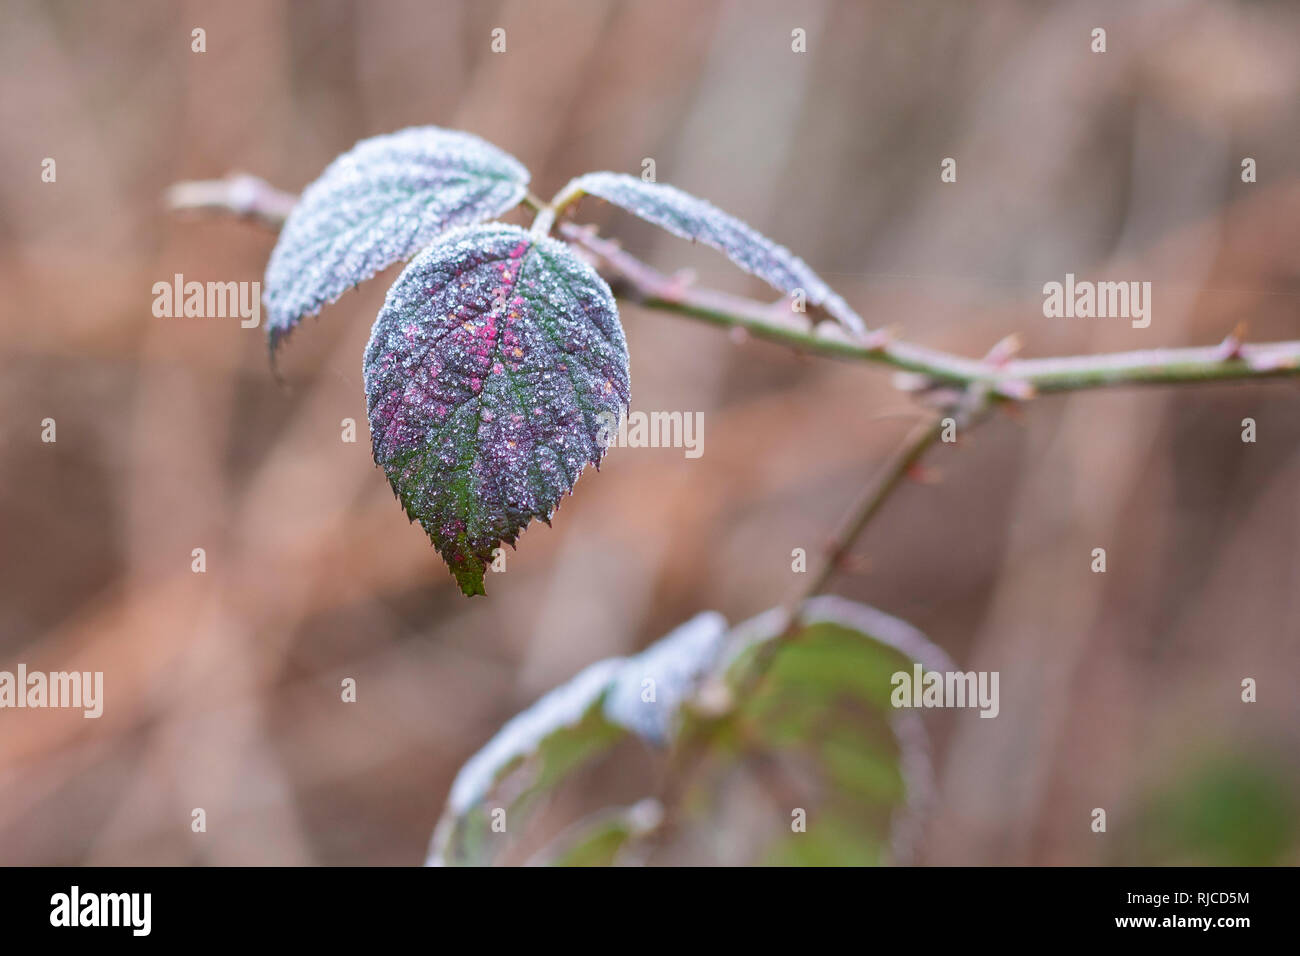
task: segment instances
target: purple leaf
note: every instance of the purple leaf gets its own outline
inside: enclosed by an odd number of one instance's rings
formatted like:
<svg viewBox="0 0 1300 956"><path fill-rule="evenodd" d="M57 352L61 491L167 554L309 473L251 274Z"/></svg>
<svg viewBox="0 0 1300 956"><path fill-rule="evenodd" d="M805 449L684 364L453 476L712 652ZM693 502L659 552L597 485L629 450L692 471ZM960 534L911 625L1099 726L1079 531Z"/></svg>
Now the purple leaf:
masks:
<svg viewBox="0 0 1300 956"><path fill-rule="evenodd" d="M762 279L789 296L802 289L810 304L821 307L850 332L863 335L865 327L860 317L805 263L786 248L771 241L741 221L703 200L670 186L645 181L628 175L609 172L597 172L581 176L570 183L565 192L584 193L600 197L680 237L702 242L722 252L742 269Z"/></svg>
<svg viewBox="0 0 1300 956"><path fill-rule="evenodd" d="M305 191L288 218L269 261L264 286L271 351L306 316L312 315L353 287L396 262L407 259L447 229L488 220L517 205L526 193L530 174L516 159L474 135L432 127L417 127L364 140L336 160Z"/></svg>
<svg viewBox="0 0 1300 956"><path fill-rule="evenodd" d="M463 228L442 237L409 264L390 290L373 328L363 362L373 451L412 520L420 521L466 594L483 594L483 572L501 542L515 543L518 533L535 517L548 519L588 463L598 463L603 453L602 430L630 401L627 348L613 298L605 282L563 243L500 223Z"/></svg>

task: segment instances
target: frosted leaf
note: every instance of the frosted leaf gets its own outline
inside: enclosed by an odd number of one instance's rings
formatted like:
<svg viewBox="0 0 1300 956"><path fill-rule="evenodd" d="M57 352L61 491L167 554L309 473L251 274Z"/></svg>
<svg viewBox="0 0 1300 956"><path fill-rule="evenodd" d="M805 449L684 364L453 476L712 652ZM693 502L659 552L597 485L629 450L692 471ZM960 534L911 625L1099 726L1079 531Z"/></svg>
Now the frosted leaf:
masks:
<svg viewBox="0 0 1300 956"><path fill-rule="evenodd" d="M547 694L506 723L479 752L463 765L453 782L447 804L434 831L426 864L432 866L485 863L501 848L492 831L486 800L494 794L515 828L526 818L536 798L543 797L577 768L618 741L625 732L604 719L599 702L624 659L614 658L597 662Z"/></svg>
<svg viewBox="0 0 1300 956"><path fill-rule="evenodd" d="M603 453L602 425L629 403L628 355L612 294L605 282L564 244L501 223L450 231L413 260L393 285L374 325L363 363L373 452L411 519L420 521L466 594L483 594L483 570L502 541L514 545L519 532L535 517L548 521L588 463L598 464Z"/></svg>
<svg viewBox="0 0 1300 956"><path fill-rule="evenodd" d="M676 714L681 705L694 691L702 674L708 671L724 642L728 624L718 612L706 612L696 616L626 663L619 669L613 685L605 696L604 714L614 723L625 727L650 742L662 744L668 740ZM654 700L646 700L646 681L653 681Z"/></svg>
<svg viewBox="0 0 1300 956"><path fill-rule="evenodd" d="M448 797L447 810L455 816L462 815L484 799L502 771L516 759L535 752L546 738L559 730L576 726L600 699L624 662L623 658L608 658L589 666L567 682L544 695L531 706L508 721L487 744L464 764L454 780Z"/></svg>
<svg viewBox="0 0 1300 956"><path fill-rule="evenodd" d="M431 127L416 127L363 140L333 162L304 192L289 216L269 261L264 286L271 350L306 316L313 315L351 288L398 261L407 259L449 228L488 220L517 205L526 192L530 174L515 158L471 134Z"/></svg>
<svg viewBox="0 0 1300 956"><path fill-rule="evenodd" d="M527 810L532 797L557 786L570 771L630 733L657 745L665 743L681 704L690 697L713 663L727 636L726 620L716 612L702 612L636 656L601 659L548 693L503 725L487 744L464 764L453 782L445 810L434 834L428 862L433 865L477 861L486 855L487 825L483 808L490 795L499 794L512 817ZM642 681L648 676L656 680L656 702L642 702Z"/></svg>
<svg viewBox="0 0 1300 956"><path fill-rule="evenodd" d="M742 269L762 279L787 295L803 289L809 304L821 307L849 331L858 334L866 332L861 318L805 263L786 248L771 241L746 224L704 200L667 185L648 182L628 175L609 172L597 172L584 175L573 181L566 190L598 196L680 237L702 242L722 252Z"/></svg>

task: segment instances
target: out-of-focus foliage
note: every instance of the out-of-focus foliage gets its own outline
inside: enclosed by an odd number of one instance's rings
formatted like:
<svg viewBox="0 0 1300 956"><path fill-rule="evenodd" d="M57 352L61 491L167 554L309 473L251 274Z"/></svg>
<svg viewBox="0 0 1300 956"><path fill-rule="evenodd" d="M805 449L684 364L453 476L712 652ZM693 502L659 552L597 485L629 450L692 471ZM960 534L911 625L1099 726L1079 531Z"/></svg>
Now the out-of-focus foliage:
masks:
<svg viewBox="0 0 1300 956"><path fill-rule="evenodd" d="M1266 866L1293 864L1300 849L1296 822L1300 800L1293 786L1269 764L1244 754L1208 759L1163 781L1144 802L1131 829L1121 831L1121 836L1136 843L1138 860L1165 865Z"/></svg>
<svg viewBox="0 0 1300 956"><path fill-rule="evenodd" d="M548 862L617 862L632 841L671 843L684 830L713 829L715 838L744 841L752 850L751 862L859 865L889 862L892 836L928 797L926 775L904 773L927 755L902 752L925 744L895 735L890 699L892 674L911 670L914 660L933 670L949 666L946 655L906 623L865 606L835 598L820 598L808 603L803 626L786 636L783 611L771 611L727 631L719 614L702 614L634 658L599 661L510 721L460 772L434 837L430 863L483 863L497 859L517 840L536 801L563 783L565 777L629 732L652 745L670 744L670 758L685 762L697 753L701 772L681 794L681 815L665 833L643 800L637 812L609 809L560 837L543 857ZM750 775L761 772L770 788L767 812L752 834L732 835L728 809L714 798L730 777ZM767 655L761 676L755 679L757 663ZM698 852L694 862L717 862Z"/></svg>

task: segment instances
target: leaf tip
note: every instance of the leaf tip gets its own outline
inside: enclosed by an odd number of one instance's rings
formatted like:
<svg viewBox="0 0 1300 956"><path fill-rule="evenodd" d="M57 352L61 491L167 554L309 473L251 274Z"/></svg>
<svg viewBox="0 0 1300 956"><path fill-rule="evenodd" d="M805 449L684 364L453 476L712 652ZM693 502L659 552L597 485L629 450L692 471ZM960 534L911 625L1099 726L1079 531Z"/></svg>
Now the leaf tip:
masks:
<svg viewBox="0 0 1300 956"><path fill-rule="evenodd" d="M476 559L470 558L467 562L458 563L452 567L453 574L464 595L470 597L486 595L484 584L484 568Z"/></svg>

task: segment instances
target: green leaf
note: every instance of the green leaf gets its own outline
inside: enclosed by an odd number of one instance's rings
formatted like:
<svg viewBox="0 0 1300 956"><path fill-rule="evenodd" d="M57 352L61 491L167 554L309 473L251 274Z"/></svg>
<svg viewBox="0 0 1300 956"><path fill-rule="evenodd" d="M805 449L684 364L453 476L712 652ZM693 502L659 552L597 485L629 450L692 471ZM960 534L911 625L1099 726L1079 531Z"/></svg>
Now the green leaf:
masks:
<svg viewBox="0 0 1300 956"><path fill-rule="evenodd" d="M1199 866L1283 866L1293 863L1300 852L1300 792L1286 774L1278 772L1280 754L1242 750L1228 752L1216 749L1211 741L1199 741L1201 747L1210 746L1210 753L1198 752L1193 764L1180 766L1139 799L1137 812L1116 820L1113 828L1124 840L1112 854L1111 861L1120 864Z"/></svg>
<svg viewBox="0 0 1300 956"><path fill-rule="evenodd" d="M576 196L587 194L600 197L680 237L701 242L723 253L738 267L760 278L787 295L803 292L809 304L821 307L842 326L854 334L863 335L866 329L860 317L801 259L784 247L766 238L748 225L704 200L672 187L613 172L596 172L581 176L571 182L561 195Z"/></svg>
<svg viewBox="0 0 1300 956"><path fill-rule="evenodd" d="M288 218L269 261L264 286L271 350L306 316L313 315L348 290L392 264L407 259L449 228L485 221L517 205L526 196L529 172L511 156L471 134L426 126L363 140L333 162L304 192Z"/></svg>
<svg viewBox="0 0 1300 956"><path fill-rule="evenodd" d="M605 449L603 433L629 403L628 351L611 292L602 279L566 245L501 223L449 232L413 260L392 287L374 325L363 365L373 452L411 519L420 521L466 595L484 594L483 573L502 542L514 545L519 532L536 517L548 522L587 464L598 464Z"/></svg>

